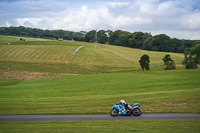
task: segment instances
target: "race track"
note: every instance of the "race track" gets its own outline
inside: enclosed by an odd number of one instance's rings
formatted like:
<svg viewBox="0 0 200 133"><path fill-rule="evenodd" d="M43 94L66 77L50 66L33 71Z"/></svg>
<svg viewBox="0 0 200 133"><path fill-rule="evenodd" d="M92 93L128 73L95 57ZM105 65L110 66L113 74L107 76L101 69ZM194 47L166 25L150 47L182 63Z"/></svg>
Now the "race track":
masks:
<svg viewBox="0 0 200 133"><path fill-rule="evenodd" d="M148 119L191 119L200 118L200 114L143 114L140 116L121 116L113 117L109 115L22 115L4 116L0 116L0 121L65 121L82 120L131 120Z"/></svg>

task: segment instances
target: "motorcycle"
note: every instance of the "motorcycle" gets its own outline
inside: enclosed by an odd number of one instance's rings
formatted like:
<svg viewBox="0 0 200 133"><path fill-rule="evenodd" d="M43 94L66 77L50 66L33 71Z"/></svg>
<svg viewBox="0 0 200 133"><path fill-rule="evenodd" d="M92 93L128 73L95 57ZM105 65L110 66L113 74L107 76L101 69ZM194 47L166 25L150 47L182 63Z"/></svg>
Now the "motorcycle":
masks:
<svg viewBox="0 0 200 133"><path fill-rule="evenodd" d="M110 115L113 116L132 116L130 115L136 116L140 116L142 114L142 110L139 108L141 104L137 103L136 103L132 105L130 104L129 103L130 107L129 105L130 108L126 109L124 106L117 104L116 104L113 106L111 112L110 110Z"/></svg>

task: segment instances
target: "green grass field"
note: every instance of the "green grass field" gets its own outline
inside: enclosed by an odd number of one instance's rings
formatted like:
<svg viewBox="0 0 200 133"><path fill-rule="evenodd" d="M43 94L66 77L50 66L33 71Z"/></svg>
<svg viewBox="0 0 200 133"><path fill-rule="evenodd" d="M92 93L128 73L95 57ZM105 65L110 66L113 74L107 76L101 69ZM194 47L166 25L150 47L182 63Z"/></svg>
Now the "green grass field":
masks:
<svg viewBox="0 0 200 133"><path fill-rule="evenodd" d="M20 39L18 37L8 36L1 36L0 34L0 42L3 43L7 43L3 41L18 41Z"/></svg>
<svg viewBox="0 0 200 133"><path fill-rule="evenodd" d="M200 113L200 69L192 70L185 70L181 63L183 59L183 54L174 53L154 52L115 46L98 44L70 41L57 41L49 40L43 41L29 38L25 41L18 41L18 37L16 41L9 44L5 43L0 43L0 73L7 76L0 76L0 115L51 114L108 114L114 104L121 99L125 99L129 103L139 102L144 113ZM76 121L54 122L0 122L0 132L69 132L127 132L158 133L162 132L166 133L171 132L175 133L190 132L195 133L199 132L199 119L189 119L185 120L142 120L98 121ZM36 74L31 72L48 73L67 73L72 74L76 73L80 75L23 80L18 79L19 73L16 72L23 72ZM177 70L165 71L162 59L165 54L170 54L176 63ZM138 61L143 54L148 54L150 57L150 71L141 71ZM13 37L0 36L0 40L8 41L13 39ZM73 52L80 46L84 46L74 56ZM13 78L11 73L16 73Z"/></svg>
<svg viewBox="0 0 200 133"><path fill-rule="evenodd" d="M47 133L51 132L62 133L80 133L78 132L87 133L100 133L104 132L109 133L113 132L118 133L124 132L123 133L133 132L136 133L190 133L199 133L200 129L199 124L200 124L200 120L198 119L189 119L183 120L185 119L179 120L117 120L111 121L113 120L101 121L66 121L58 122L54 121L44 122L0 122L0 132L7 133Z"/></svg>
<svg viewBox="0 0 200 133"><path fill-rule="evenodd" d="M140 72L136 71L116 73L98 74L71 76L57 78L39 79L35 80L19 81L1 80L0 84L0 114L12 115L17 114L90 114L109 113L113 104L122 99L124 99L131 103L138 102L142 104L143 113L200 113L200 100L199 96L200 88L199 89L200 83L199 81L200 77L200 69L197 70L186 70L164 71L158 71Z"/></svg>
<svg viewBox="0 0 200 133"><path fill-rule="evenodd" d="M164 67L162 59L167 53L163 52L156 52L133 49L122 47L108 45L87 43L83 42L67 41L54 41L20 41L14 42L9 45L5 44L0 45L0 70L10 70L29 71L40 72L63 73L76 73L80 74L101 73L117 71L134 70L140 70L139 59L144 54L148 54L150 57L150 69L158 70L159 69L163 71ZM176 61L177 68L182 69L183 67L181 63L183 59L183 54L171 53L172 58ZM80 46L85 46L82 48L73 56L73 52Z"/></svg>
<svg viewBox="0 0 200 133"><path fill-rule="evenodd" d="M21 39L19 38L25 39L25 41L52 41L49 39L43 39L37 38L23 37L10 36L6 36L0 35L0 42L3 43L7 44L7 42L13 42L11 43L16 42L24 42L19 40Z"/></svg>
<svg viewBox="0 0 200 133"><path fill-rule="evenodd" d="M167 53L159 52L154 52L115 46L69 41L18 41L10 45L4 44L0 45L0 70L9 76L9 74L20 71L58 73L77 73L81 75L29 80L19 80L13 79L19 76L8 78L0 78L0 114L4 115L25 114L90 114L109 113L111 106L122 98L131 103L140 102L144 113L199 113L200 107L199 105L200 101L199 97L200 89L200 70L184 70L181 64L183 54L170 53L177 64L177 70L169 71L165 71L163 66L162 57ZM149 54L151 61L150 66L152 70L143 72L140 68L138 61L142 54ZM73 53L79 46L84 46L74 56Z"/></svg>

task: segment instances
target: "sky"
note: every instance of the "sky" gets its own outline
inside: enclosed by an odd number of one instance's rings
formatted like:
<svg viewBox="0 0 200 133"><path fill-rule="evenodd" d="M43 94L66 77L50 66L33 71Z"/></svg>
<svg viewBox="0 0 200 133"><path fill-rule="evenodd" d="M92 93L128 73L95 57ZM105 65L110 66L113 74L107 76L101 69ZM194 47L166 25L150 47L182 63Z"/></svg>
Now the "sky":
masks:
<svg viewBox="0 0 200 133"><path fill-rule="evenodd" d="M132 33L139 31L151 33L153 35L166 34L172 38L187 39L196 40L200 40L200 0L0 0L0 27L21 26L29 27L33 28L48 29L53 30L60 29L72 31L77 31L104 30L113 30L111 31L119 30L128 31Z"/></svg>

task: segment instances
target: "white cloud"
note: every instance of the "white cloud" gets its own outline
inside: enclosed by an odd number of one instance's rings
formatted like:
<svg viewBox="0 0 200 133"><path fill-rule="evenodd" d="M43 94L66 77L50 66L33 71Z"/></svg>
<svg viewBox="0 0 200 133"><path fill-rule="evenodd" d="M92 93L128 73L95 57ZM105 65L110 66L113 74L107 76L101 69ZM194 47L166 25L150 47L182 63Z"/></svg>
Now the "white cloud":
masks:
<svg viewBox="0 0 200 133"><path fill-rule="evenodd" d="M11 25L11 23L7 22L6 23L6 27L10 27Z"/></svg>
<svg viewBox="0 0 200 133"><path fill-rule="evenodd" d="M151 23L151 21L152 20L138 17L133 18L129 17L126 17L121 15L115 18L113 18L114 21L109 25L113 28L117 28L129 26L134 25L139 25Z"/></svg>
<svg viewBox="0 0 200 133"><path fill-rule="evenodd" d="M43 28L39 26L44 26L51 29L58 29L73 30L77 31L84 30L89 30L98 28L98 29L102 28L103 29L109 29L122 28L127 26L136 25L141 25L151 23L151 20L147 18L135 17L123 15L115 15L105 6L98 8L90 8L87 6L83 6L79 9L77 9L69 11L64 11L56 14L56 16L52 17L31 18L18 18L14 20L17 22L17 25L29 26Z"/></svg>
<svg viewBox="0 0 200 133"><path fill-rule="evenodd" d="M191 14L185 15L182 19L181 26L182 26L187 29L198 30L200 30L200 12L196 12Z"/></svg>
<svg viewBox="0 0 200 133"><path fill-rule="evenodd" d="M109 6L113 8L126 6L130 5L130 2L108 2L108 6Z"/></svg>
<svg viewBox="0 0 200 133"><path fill-rule="evenodd" d="M28 25L34 26L38 26L39 24L42 20L42 18L18 18L14 20L16 21L18 26L23 25L23 26Z"/></svg>
<svg viewBox="0 0 200 133"><path fill-rule="evenodd" d="M101 1L99 0L92 1L88 0L82 0L68 1L60 0L56 1L50 0L51 1L44 0L40 1L34 0L29 0L27 1L19 1L11 2L10 6L8 1L6 4L12 8L7 9L9 13L6 15L3 9L7 7L3 8L4 5L0 3L0 25L15 26L23 25L24 26L45 29L60 29L76 31L86 30L87 31L95 29L114 30L118 29L123 30L134 32L135 31L142 31L146 32L150 31L172 31L177 33L176 36L180 34L184 37L181 31L188 31L183 33L188 35L190 30L192 37L195 34L200 35L195 31L200 29L200 9L194 9L194 7L198 7L199 0L134 0L126 0L122 1L118 0L112 0L112 3L108 0ZM6 17L11 16L13 17L6 20L1 20ZM1 16L5 14L5 16Z"/></svg>

